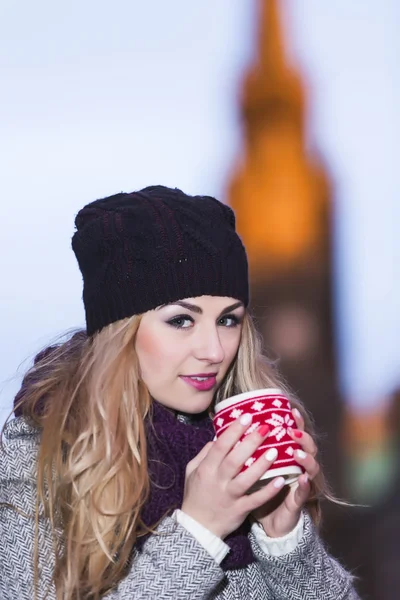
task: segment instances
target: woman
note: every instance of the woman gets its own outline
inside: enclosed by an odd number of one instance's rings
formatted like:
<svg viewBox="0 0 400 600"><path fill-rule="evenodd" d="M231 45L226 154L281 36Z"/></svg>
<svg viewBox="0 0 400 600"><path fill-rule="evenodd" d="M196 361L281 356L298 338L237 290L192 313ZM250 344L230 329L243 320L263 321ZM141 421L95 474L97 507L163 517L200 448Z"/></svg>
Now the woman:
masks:
<svg viewBox="0 0 400 600"><path fill-rule="evenodd" d="M15 404L16 417L5 426L0 465L1 491L0 534L1 600L41 598L74 599L253 599L356 600L351 576L325 551L314 526L319 521L319 499L328 493L317 460L309 419L300 403L292 398L301 435L293 438L303 446L296 459L305 469L296 489L287 490L279 477L251 495L246 492L274 462L271 452L240 474L241 467L268 433L261 427L236 446L251 420L245 414L215 441L210 414L216 401L253 388L283 386L274 370L261 358L260 345L248 312L248 278L246 252L235 230L234 212L211 197L189 197L179 190L156 186L131 194L120 194L88 204L77 215L73 246L83 277L87 332L78 332L69 341L43 351L26 377Z"/></svg>

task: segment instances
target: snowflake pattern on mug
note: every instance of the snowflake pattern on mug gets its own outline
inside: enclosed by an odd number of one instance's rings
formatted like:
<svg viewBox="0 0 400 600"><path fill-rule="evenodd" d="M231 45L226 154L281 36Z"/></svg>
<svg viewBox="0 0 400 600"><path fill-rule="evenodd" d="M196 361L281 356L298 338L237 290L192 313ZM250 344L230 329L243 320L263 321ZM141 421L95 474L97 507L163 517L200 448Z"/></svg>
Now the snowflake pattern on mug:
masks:
<svg viewBox="0 0 400 600"><path fill-rule="evenodd" d="M275 407L280 408L281 408L282 404L282 401L278 400L280 399L275 399L272 403Z"/></svg>
<svg viewBox="0 0 400 600"><path fill-rule="evenodd" d="M233 409L229 416L233 419L237 419L238 418L242 415L243 411L243 410L235 408L236 409Z"/></svg>
<svg viewBox="0 0 400 600"><path fill-rule="evenodd" d="M276 437L277 441L279 441L285 436L287 432L287 428L292 426L294 424L294 420L287 413L284 417L275 413L272 413L271 418L265 420L266 423L275 427L269 432L269 437Z"/></svg>
<svg viewBox="0 0 400 600"><path fill-rule="evenodd" d="M248 435L257 429L260 424L259 422L255 422L248 428L244 434L245 435L247 436Z"/></svg>
<svg viewBox="0 0 400 600"><path fill-rule="evenodd" d="M241 438L234 444L235 448L241 445L246 438L264 424L268 424L270 429L266 438L262 443L244 463L241 468L242 473L252 466L265 452L269 447L276 447L278 455L272 468L281 473L292 473L296 476L303 471L294 459L296 449L300 447L288 434L288 428L295 426L296 421L292 413L291 402L282 394L268 398L261 395L256 395L243 401L238 404L224 407L220 414L215 414L214 423L218 435L244 414L249 413L254 420L245 427Z"/></svg>
<svg viewBox="0 0 400 600"><path fill-rule="evenodd" d="M260 411L264 408L265 404L263 402L257 401L251 407L253 410Z"/></svg>

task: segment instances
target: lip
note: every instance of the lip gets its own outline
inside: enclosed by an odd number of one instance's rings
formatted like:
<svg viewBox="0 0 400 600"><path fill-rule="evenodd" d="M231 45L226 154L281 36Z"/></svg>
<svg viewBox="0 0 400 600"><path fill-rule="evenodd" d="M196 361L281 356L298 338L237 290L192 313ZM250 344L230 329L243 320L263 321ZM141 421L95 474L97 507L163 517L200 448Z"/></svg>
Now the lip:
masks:
<svg viewBox="0 0 400 600"><path fill-rule="evenodd" d="M211 373L203 373L193 374L185 376L182 375L182 377L216 377L217 375L217 373L215 372Z"/></svg>
<svg viewBox="0 0 400 600"><path fill-rule="evenodd" d="M197 375L185 376L180 376L181 379L186 383L199 391L208 391L212 389L216 384L216 374L195 374ZM203 381L197 381L192 377L207 377L207 379Z"/></svg>

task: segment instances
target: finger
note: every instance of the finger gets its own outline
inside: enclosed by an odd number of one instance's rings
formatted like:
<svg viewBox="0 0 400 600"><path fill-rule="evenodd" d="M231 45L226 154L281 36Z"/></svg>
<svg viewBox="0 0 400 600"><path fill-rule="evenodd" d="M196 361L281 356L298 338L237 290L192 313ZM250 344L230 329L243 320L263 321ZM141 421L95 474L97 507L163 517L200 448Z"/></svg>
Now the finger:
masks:
<svg viewBox="0 0 400 600"><path fill-rule="evenodd" d="M214 443L215 442L208 442L202 449L187 465L186 470L186 474L189 475L195 470L198 468L201 463L205 458L212 447Z"/></svg>
<svg viewBox="0 0 400 600"><path fill-rule="evenodd" d="M298 429L304 431L305 427L304 420L300 412L297 408L293 408L292 412L295 419L296 423Z"/></svg>
<svg viewBox="0 0 400 600"><path fill-rule="evenodd" d="M262 425L242 440L237 442L235 446L226 456L220 467L222 475L226 479L231 480L240 472L243 467L243 465L250 466L255 462L252 456L257 449L261 447L271 428L267 425Z"/></svg>
<svg viewBox="0 0 400 600"><path fill-rule="evenodd" d="M299 444L301 445L303 450L308 453L314 457L317 455L318 450L316 445L311 435L306 432L299 429L288 428L288 432L291 438Z"/></svg>
<svg viewBox="0 0 400 600"><path fill-rule="evenodd" d="M250 426L252 421L252 414L243 414L222 433L214 443L209 455L209 460L213 462L214 467L219 467L219 466L228 454Z"/></svg>
<svg viewBox="0 0 400 600"><path fill-rule="evenodd" d="M250 466L244 471L240 473L231 481L230 488L234 496L240 497L247 493L250 488L270 469L277 457L278 453L276 448L270 448Z"/></svg>
<svg viewBox="0 0 400 600"><path fill-rule="evenodd" d="M243 512L249 513L259 508L264 505L278 495L282 489L285 483L284 477L279 477L273 479L266 485L260 489L250 494L243 496L241 501Z"/></svg>
<svg viewBox="0 0 400 600"><path fill-rule="evenodd" d="M316 461L314 457L307 453L302 450L296 450L293 456L296 461L304 468L310 480L314 479L318 473L320 469L318 462Z"/></svg>
<svg viewBox="0 0 400 600"><path fill-rule="evenodd" d="M308 499L310 495L311 489L309 478L307 474L304 474L298 477L297 484L298 484L293 494L288 496L286 501L290 503L290 496L292 496L292 499L295 509L298 509L304 506Z"/></svg>

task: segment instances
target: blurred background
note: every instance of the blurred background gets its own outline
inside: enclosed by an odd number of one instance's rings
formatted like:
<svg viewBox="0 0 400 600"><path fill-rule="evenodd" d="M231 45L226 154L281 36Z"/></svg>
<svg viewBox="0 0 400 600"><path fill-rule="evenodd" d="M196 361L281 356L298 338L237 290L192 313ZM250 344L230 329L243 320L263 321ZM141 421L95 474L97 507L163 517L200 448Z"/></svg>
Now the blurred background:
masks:
<svg viewBox="0 0 400 600"><path fill-rule="evenodd" d="M72 2L62 5L46 0L18 1L0 6L1 120L0 151L1 201L1 268L0 425L6 419L23 374L37 351L66 329L84 324L80 276L70 245L74 215L87 201L157 183L182 188L185 192L215 195L235 208L239 232L248 248L251 269L252 307L270 356L279 359L283 373L313 415L320 438L321 459L336 495L360 506L348 508L326 503L323 535L332 552L358 577L361 597L372 600L397 600L400 583L400 464L400 354L398 350L400 285L393 268L400 258L399 168L400 106L400 3L396 0L323 1L317 0L179 0L136 2L127 0Z"/></svg>

